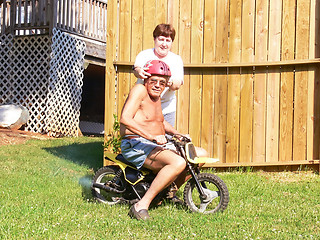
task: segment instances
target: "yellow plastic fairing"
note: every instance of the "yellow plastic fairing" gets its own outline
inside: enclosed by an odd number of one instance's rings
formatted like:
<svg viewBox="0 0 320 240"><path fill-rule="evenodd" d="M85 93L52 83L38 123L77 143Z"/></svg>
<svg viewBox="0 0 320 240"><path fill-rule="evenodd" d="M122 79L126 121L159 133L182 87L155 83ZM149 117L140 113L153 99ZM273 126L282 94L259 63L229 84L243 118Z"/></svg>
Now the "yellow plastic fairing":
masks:
<svg viewBox="0 0 320 240"><path fill-rule="evenodd" d="M125 174L124 175L125 179L131 184L134 185L136 184L145 178L145 174L146 176L149 172L141 170L140 169L141 174L139 178L138 178L134 181L130 180L127 176L126 174L127 172L126 168L130 168L136 170L137 170L137 169L122 162L116 159L113 159L114 162L117 163L122 170Z"/></svg>
<svg viewBox="0 0 320 240"><path fill-rule="evenodd" d="M185 148L186 150L186 154L188 161L194 164L207 163L215 163L219 161L219 159L215 158L202 157L198 157L196 153L196 150L193 144L191 143L187 143Z"/></svg>
<svg viewBox="0 0 320 240"><path fill-rule="evenodd" d="M214 163L219 162L219 159L215 158L201 157L195 157L195 159L191 160L189 160L190 162L195 164L206 163Z"/></svg>

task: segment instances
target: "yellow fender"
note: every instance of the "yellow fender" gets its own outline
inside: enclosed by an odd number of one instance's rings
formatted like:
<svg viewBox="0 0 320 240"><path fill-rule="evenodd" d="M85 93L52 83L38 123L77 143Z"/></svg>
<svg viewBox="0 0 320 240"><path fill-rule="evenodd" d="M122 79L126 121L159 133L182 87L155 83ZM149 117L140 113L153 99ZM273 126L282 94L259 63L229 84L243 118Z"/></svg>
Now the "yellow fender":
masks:
<svg viewBox="0 0 320 240"><path fill-rule="evenodd" d="M196 150L193 144L191 142L186 144L186 154L188 161L194 164L210 163L214 163L219 162L219 159L215 158L203 157L198 157L196 154Z"/></svg>
<svg viewBox="0 0 320 240"><path fill-rule="evenodd" d="M209 163L214 163L219 162L219 159L215 158L203 157L196 157L193 159L188 159L189 161L190 162L194 164Z"/></svg>

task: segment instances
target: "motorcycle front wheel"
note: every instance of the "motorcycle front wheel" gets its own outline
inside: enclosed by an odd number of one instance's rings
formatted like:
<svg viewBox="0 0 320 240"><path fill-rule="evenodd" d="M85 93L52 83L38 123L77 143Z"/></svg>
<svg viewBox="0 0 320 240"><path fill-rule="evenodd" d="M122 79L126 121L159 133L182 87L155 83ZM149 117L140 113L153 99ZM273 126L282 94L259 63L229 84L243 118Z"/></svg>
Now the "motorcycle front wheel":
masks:
<svg viewBox="0 0 320 240"><path fill-rule="evenodd" d="M123 191L125 187L124 185L124 181L119 175L120 168L116 166L107 166L100 168L96 173L93 179L93 183L97 183L119 191ZM103 189L101 189L97 187L92 187L92 193L94 198L99 202L104 203L110 205L114 205L121 202L122 198L121 194L114 191L107 191Z"/></svg>
<svg viewBox="0 0 320 240"><path fill-rule="evenodd" d="M201 173L197 175L197 177L199 182L206 196L205 198L201 197L198 190L194 179L190 179L187 183L184 190L184 200L185 202L192 212L199 212L205 214L209 214L223 211L227 208L229 200L229 193L226 184L217 176L213 174L207 173Z"/></svg>

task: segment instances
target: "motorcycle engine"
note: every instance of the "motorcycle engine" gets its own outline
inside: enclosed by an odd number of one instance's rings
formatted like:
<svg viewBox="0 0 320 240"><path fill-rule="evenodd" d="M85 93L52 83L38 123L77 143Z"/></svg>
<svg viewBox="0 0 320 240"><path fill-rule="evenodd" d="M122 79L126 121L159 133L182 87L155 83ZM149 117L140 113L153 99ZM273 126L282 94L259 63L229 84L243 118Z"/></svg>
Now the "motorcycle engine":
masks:
<svg viewBox="0 0 320 240"><path fill-rule="evenodd" d="M134 187L137 192L141 198L143 197L146 192L150 187L150 183L144 182L141 182L137 183Z"/></svg>

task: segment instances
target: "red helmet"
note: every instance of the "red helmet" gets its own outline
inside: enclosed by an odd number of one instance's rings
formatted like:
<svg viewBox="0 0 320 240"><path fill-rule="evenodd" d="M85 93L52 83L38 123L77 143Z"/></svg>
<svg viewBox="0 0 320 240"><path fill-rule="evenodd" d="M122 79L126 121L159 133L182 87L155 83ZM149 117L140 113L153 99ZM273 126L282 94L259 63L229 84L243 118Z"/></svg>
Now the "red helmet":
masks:
<svg viewBox="0 0 320 240"><path fill-rule="evenodd" d="M150 60L143 66L150 68L146 71L152 75L159 75L169 77L171 77L171 72L169 67L165 62L158 60Z"/></svg>

